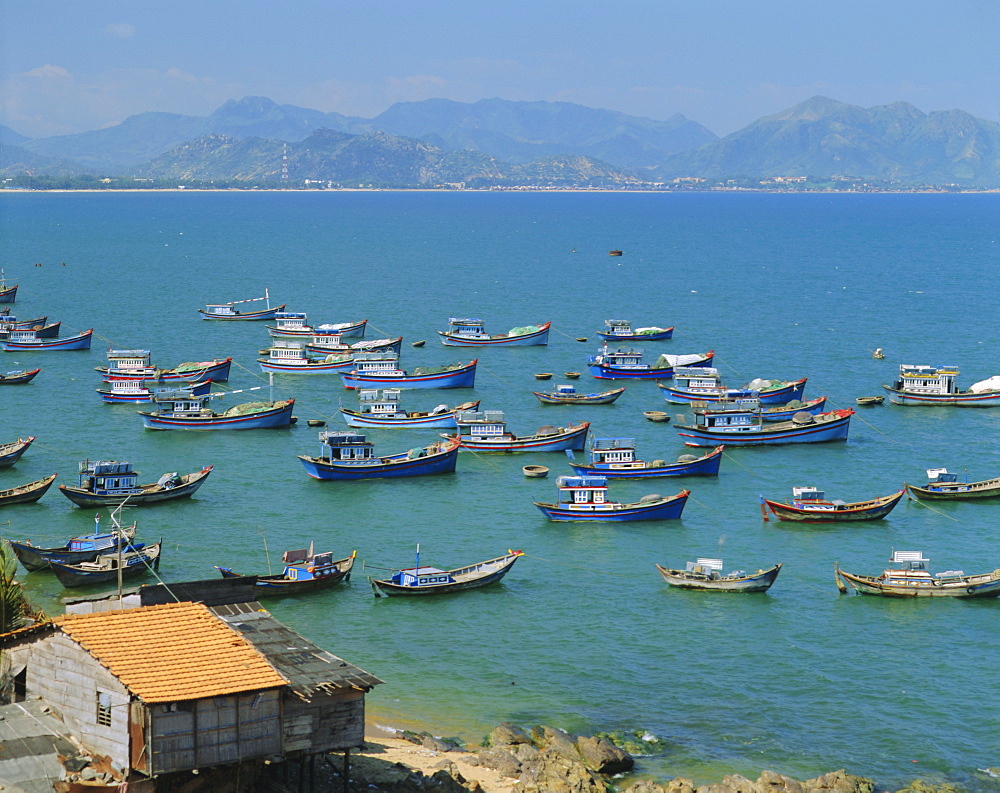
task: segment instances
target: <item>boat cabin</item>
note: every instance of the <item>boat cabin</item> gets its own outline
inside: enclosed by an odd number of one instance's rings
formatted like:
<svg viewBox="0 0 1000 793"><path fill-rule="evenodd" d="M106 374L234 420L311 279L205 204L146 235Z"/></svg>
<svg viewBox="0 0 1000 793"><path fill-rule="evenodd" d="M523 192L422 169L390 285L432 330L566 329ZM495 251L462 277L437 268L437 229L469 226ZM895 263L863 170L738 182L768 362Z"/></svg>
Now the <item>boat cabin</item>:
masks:
<svg viewBox="0 0 1000 793"><path fill-rule="evenodd" d="M236 316L239 312L235 310L233 303L228 303L226 304L207 304L205 312L208 314L219 316Z"/></svg>
<svg viewBox="0 0 1000 793"><path fill-rule="evenodd" d="M276 312L274 320L276 330L293 330L300 331L308 329L307 320L307 314L303 312Z"/></svg>
<svg viewBox="0 0 1000 793"><path fill-rule="evenodd" d="M411 568L395 571L390 579L395 585L411 587L455 583L455 578L446 571L434 567L420 566L415 568Z"/></svg>
<svg viewBox="0 0 1000 793"><path fill-rule="evenodd" d="M842 499L826 500L825 495L825 491L819 489L814 486L805 486L801 487L792 487L793 506L808 508L812 510L833 510L846 509L847 505Z"/></svg>
<svg viewBox="0 0 1000 793"><path fill-rule="evenodd" d="M673 389L704 393L714 395L726 390L722 383L719 370L711 367L676 367L674 371L673 382Z"/></svg>
<svg viewBox="0 0 1000 793"><path fill-rule="evenodd" d="M489 337L484 328L484 324L481 319L449 317L448 334L473 339L485 339Z"/></svg>
<svg viewBox="0 0 1000 793"><path fill-rule="evenodd" d="M630 320L612 320L605 320L606 334L614 336L628 336L633 335Z"/></svg>
<svg viewBox="0 0 1000 793"><path fill-rule="evenodd" d="M284 364L308 364L309 360L305 353L303 344L299 341L279 339L275 339L273 344L269 349L269 362Z"/></svg>
<svg viewBox="0 0 1000 793"><path fill-rule="evenodd" d="M459 430L459 435L464 439L470 439L480 440L508 436L505 421L504 411L488 410L490 411L460 411L455 415Z"/></svg>
<svg viewBox="0 0 1000 793"><path fill-rule="evenodd" d="M626 347L621 347L612 352L606 345L599 350L597 355L587 357L587 362L591 364L602 364L626 368L648 368L648 365L643 364L643 350Z"/></svg>
<svg viewBox="0 0 1000 793"><path fill-rule="evenodd" d="M687 561L685 571L695 576L703 576L708 579L718 579L722 577L721 572L724 568L724 564L722 559L712 558L697 558L695 562Z"/></svg>
<svg viewBox="0 0 1000 793"><path fill-rule="evenodd" d="M569 396L578 394L576 387L574 385L566 384L560 384L555 386L553 393L557 395Z"/></svg>
<svg viewBox="0 0 1000 793"><path fill-rule="evenodd" d="M137 485L138 477L138 472L133 470L131 462L107 461L91 461L87 459L79 463L78 480L78 487L96 495L118 495L139 494L143 492Z"/></svg>
<svg viewBox="0 0 1000 793"><path fill-rule="evenodd" d="M607 505L609 509L611 504L606 501L607 489L607 477L587 475L583 476L558 476L556 483L559 490L559 504L571 506L576 505L582 506Z"/></svg>
<svg viewBox="0 0 1000 793"><path fill-rule="evenodd" d="M37 334L37 329L12 328L9 330L8 339L11 342L18 342L22 343L43 341Z"/></svg>
<svg viewBox="0 0 1000 793"><path fill-rule="evenodd" d="M933 468L926 470L928 482L932 484L943 483L954 483L958 482L958 474L948 472L947 468Z"/></svg>
<svg viewBox="0 0 1000 793"><path fill-rule="evenodd" d="M760 402L757 398L735 399L730 402L706 403L691 403L694 414L695 426L701 429L734 433L758 431L762 425Z"/></svg>
<svg viewBox="0 0 1000 793"><path fill-rule="evenodd" d="M365 435L351 432L326 430L317 433L322 445L320 458L330 463L347 464L369 464L377 462L379 458L375 456L373 443L368 441Z"/></svg>
<svg viewBox="0 0 1000 793"><path fill-rule="evenodd" d="M359 413L375 417L392 416L402 416L406 414L400 407L400 389L364 389L359 391Z"/></svg>
<svg viewBox="0 0 1000 793"><path fill-rule="evenodd" d="M198 396L189 389L179 388L164 388L154 390L152 400L156 407L155 415L181 418L182 417L206 415L212 413L208 406L211 396L207 394Z"/></svg>
<svg viewBox="0 0 1000 793"><path fill-rule="evenodd" d="M361 375L381 375L404 376L404 372L398 368L399 364L399 356L393 352L369 352L367 353L359 353L354 357L355 371Z"/></svg>
<svg viewBox="0 0 1000 793"><path fill-rule="evenodd" d="M591 461L593 465L603 465L612 469L643 468L646 464L636 461L635 455L636 439L619 437L617 438L594 438L590 448Z"/></svg>
<svg viewBox="0 0 1000 793"><path fill-rule="evenodd" d="M896 384L897 390L920 394L943 395L958 393L955 380L960 371L954 366L946 366L937 368L926 365L918 365L902 364L900 368L900 377Z"/></svg>
<svg viewBox="0 0 1000 793"><path fill-rule="evenodd" d="M349 350L352 348L343 342L339 331L330 330L326 331L322 331L318 329L314 329L310 344L317 347L329 348L336 351Z"/></svg>
<svg viewBox="0 0 1000 793"><path fill-rule="evenodd" d="M151 354L149 350L116 350L112 349L107 351L108 368L109 372L142 374L153 369L151 362Z"/></svg>
<svg viewBox="0 0 1000 793"><path fill-rule="evenodd" d="M112 394L121 395L132 395L136 396L143 395L148 395L151 393L145 385L145 381L141 379L136 379L132 380L113 380L105 384L111 387L108 389Z"/></svg>
<svg viewBox="0 0 1000 793"><path fill-rule="evenodd" d="M929 559L923 557L922 552L918 551L893 551L891 562L898 567L885 570L881 578L884 583L909 586L933 586L938 583L952 579L959 578L963 575L963 571L947 571L939 573L932 577L927 568Z"/></svg>
<svg viewBox="0 0 1000 793"><path fill-rule="evenodd" d="M313 554L310 549L298 549L287 551L283 554L282 561L285 566L283 576L292 580L311 580L323 577L339 571L334 563L332 551L318 554Z"/></svg>

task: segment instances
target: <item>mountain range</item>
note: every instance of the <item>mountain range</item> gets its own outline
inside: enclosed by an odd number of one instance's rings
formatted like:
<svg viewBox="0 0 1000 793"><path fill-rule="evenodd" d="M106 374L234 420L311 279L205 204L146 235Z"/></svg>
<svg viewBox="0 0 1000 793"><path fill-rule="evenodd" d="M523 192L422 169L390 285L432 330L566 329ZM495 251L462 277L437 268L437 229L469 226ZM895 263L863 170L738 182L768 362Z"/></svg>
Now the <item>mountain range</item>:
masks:
<svg viewBox="0 0 1000 793"><path fill-rule="evenodd" d="M467 104L443 99L398 103L372 120L279 104L261 96L227 102L207 117L154 112L135 115L115 126L78 134L32 139L0 125L0 171L6 178L25 174L59 176L78 174L159 179L242 181L280 179L284 170L292 181L362 182L404 187L460 182L476 186L527 184L626 186L688 177L716 181L804 175L816 180L847 177L905 184L1000 185L1000 125L957 110L926 113L905 102L865 108L818 96L721 138L700 124L677 114L662 122L564 102L512 102L495 98Z"/></svg>

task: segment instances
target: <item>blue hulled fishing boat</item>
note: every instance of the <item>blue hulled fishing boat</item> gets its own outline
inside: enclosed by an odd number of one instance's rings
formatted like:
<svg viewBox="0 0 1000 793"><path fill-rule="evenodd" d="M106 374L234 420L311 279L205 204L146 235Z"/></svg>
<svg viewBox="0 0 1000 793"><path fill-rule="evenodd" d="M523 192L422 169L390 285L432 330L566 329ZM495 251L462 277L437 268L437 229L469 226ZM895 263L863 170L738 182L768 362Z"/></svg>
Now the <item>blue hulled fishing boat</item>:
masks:
<svg viewBox="0 0 1000 793"><path fill-rule="evenodd" d="M354 366L354 359L352 354L330 354L320 357L308 356L301 341L286 339L275 339L274 343L269 349L269 358L257 360L262 371L270 373L303 374L338 374Z"/></svg>
<svg viewBox="0 0 1000 793"><path fill-rule="evenodd" d="M22 384L30 382L41 370L40 367L32 370L16 370L10 371L5 374L0 374L0 385L11 385Z"/></svg>
<svg viewBox="0 0 1000 793"><path fill-rule="evenodd" d="M556 386L554 390L547 392L531 392L543 404L581 404L592 405L613 403L626 389L624 387L603 392L591 393L579 393L573 385L560 384Z"/></svg>
<svg viewBox="0 0 1000 793"><path fill-rule="evenodd" d="M601 379L668 379L672 377L676 367L695 367L708 366L714 356L714 350L703 355L699 354L673 355L661 354L653 364L643 363L643 351L626 347L611 350L605 345L597 354L587 358L588 368L592 376Z"/></svg>
<svg viewBox="0 0 1000 793"><path fill-rule="evenodd" d="M149 545L125 545L122 550L98 556L91 561L86 561L73 564L50 560L50 566L64 588L116 581L120 578L134 578L158 569L161 553L161 542Z"/></svg>
<svg viewBox="0 0 1000 793"><path fill-rule="evenodd" d="M36 436L29 436L23 439L19 438L17 441L0 444L0 468L5 468L13 466L24 453L36 438Z"/></svg>
<svg viewBox="0 0 1000 793"><path fill-rule="evenodd" d="M157 430L238 430L287 427L291 424L291 413L295 400L249 402L237 405L221 413L214 412L207 405L212 397L221 395L206 394L199 396L193 395L189 389L164 390L153 396L154 412L139 411L145 428Z"/></svg>
<svg viewBox="0 0 1000 793"><path fill-rule="evenodd" d="M300 338L307 337L317 334L333 334L347 338L363 338L365 334L367 319L355 322L330 323L313 326L308 324L307 314L302 312L282 312L275 315L275 325L267 327L269 334L273 337L283 337Z"/></svg>
<svg viewBox="0 0 1000 793"><path fill-rule="evenodd" d="M0 339L7 339L12 330L34 330L37 338L57 338L62 322L47 323L48 317L40 317L28 320L20 320L8 314L0 316Z"/></svg>
<svg viewBox="0 0 1000 793"><path fill-rule="evenodd" d="M609 342L630 341L650 341L671 339L674 330L673 326L667 328L657 327L646 327L633 329L630 320L605 320L605 330L596 332L598 336Z"/></svg>
<svg viewBox="0 0 1000 793"><path fill-rule="evenodd" d="M355 356L355 369L341 374L344 387L349 389L382 387L411 388L474 388L477 359L465 364L460 363L448 366L432 367L418 367L410 374L398 368L399 360L397 354L385 352L361 353Z"/></svg>
<svg viewBox="0 0 1000 793"><path fill-rule="evenodd" d="M337 354L342 355L354 355L360 352L391 352L399 354L401 350L402 337L364 340L348 344L342 341L342 334L335 331L324 331L316 330L305 345L306 352L321 355Z"/></svg>
<svg viewBox="0 0 1000 793"><path fill-rule="evenodd" d="M807 378L795 381L787 381L755 379L742 388L727 388L722 382L718 369L707 367L677 367L674 372L672 384L657 384L664 392L664 400L674 404L686 404L694 401L705 402L715 402L746 398L758 398L761 404L778 405L802 399Z"/></svg>
<svg viewBox="0 0 1000 793"><path fill-rule="evenodd" d="M482 320L478 319L450 317L448 331L438 331L445 346L473 347L488 346L539 346L547 344L551 322L541 324L514 328L506 334L487 335Z"/></svg>
<svg viewBox="0 0 1000 793"><path fill-rule="evenodd" d="M373 445L364 435L348 432L320 431L321 451L319 456L298 455L310 477L323 480L354 480L376 478L404 477L455 472L459 446L457 439L440 441L428 446L386 456L376 456Z"/></svg>
<svg viewBox="0 0 1000 793"><path fill-rule="evenodd" d="M699 475L718 475L724 446L720 446L700 457L688 454L681 455L676 463L669 463L664 460L642 461L635 458L636 441L630 438L593 438L590 450L590 460L588 464L577 464L571 453L567 453L570 458L570 465L577 474L599 476L607 478L636 478Z"/></svg>
<svg viewBox="0 0 1000 793"><path fill-rule="evenodd" d="M90 350L93 328L74 336L59 338L40 338L36 330L11 330L7 339L0 339L0 348L7 352L28 351L83 350Z"/></svg>
<svg viewBox="0 0 1000 793"><path fill-rule="evenodd" d="M631 503L612 502L607 500L607 478L603 476L559 476L557 480L559 503L533 503L550 521L561 522L589 521L602 522L612 522L675 519L680 518L690 492L686 489L673 496L648 495L641 498L639 502Z"/></svg>
<svg viewBox="0 0 1000 793"><path fill-rule="evenodd" d="M298 594L328 589L344 581L349 581L351 570L356 558L356 551L344 559L334 560L332 552L315 553L311 543L309 549L300 549L287 551L283 554L282 561L284 568L281 574L255 574L256 581L254 589L256 597L273 597ZM215 566L223 578L245 578L227 567Z"/></svg>
<svg viewBox="0 0 1000 793"><path fill-rule="evenodd" d="M889 392L891 402L898 405L973 407L991 407L1000 406L1000 376L995 376L974 384L966 391L960 391L957 387L955 380L960 371L955 366L934 367L923 365L902 364L900 368L900 375L893 385L882 385L884 389Z"/></svg>
<svg viewBox="0 0 1000 793"><path fill-rule="evenodd" d="M76 505L87 508L114 507L127 501L128 506L139 506L192 496L201 487L214 467L208 466L196 472L180 475L175 472L165 473L154 483L139 485L138 473L129 462L98 460L88 460L80 461L77 486L61 485L58 490Z"/></svg>
<svg viewBox="0 0 1000 793"><path fill-rule="evenodd" d="M457 428L456 413L460 411L477 410L480 404L478 400L463 403L451 408L446 405L440 405L427 412L403 410L400 405L400 389L363 389L358 392L359 396L359 410L351 410L341 406L340 411L350 427L365 428L427 429L432 428Z"/></svg>
<svg viewBox="0 0 1000 793"><path fill-rule="evenodd" d="M687 446L712 446L722 443L729 446L768 445L795 443L811 443L846 439L853 410L844 409L813 415L804 411L796 412L789 421L765 422L762 416L759 401L755 398L694 408L694 424L676 424Z"/></svg>
<svg viewBox="0 0 1000 793"><path fill-rule="evenodd" d="M392 570L391 577L383 579L368 577L376 598L384 594L390 596L421 596L450 593L479 588L498 582L508 573L523 552L510 550L503 556L459 568L445 570L419 564L419 547L418 543L415 567Z"/></svg>
<svg viewBox="0 0 1000 793"><path fill-rule="evenodd" d="M273 320L279 312L284 310L285 304L271 308L269 300L269 292L265 288L265 297L249 299L220 304L207 304L205 309L197 309L204 320L245 321L266 320ZM266 300L267 308L255 311L243 311L235 307L242 305Z"/></svg>
<svg viewBox="0 0 1000 793"><path fill-rule="evenodd" d="M96 390L105 403L126 403L131 404L152 402L156 392L170 389L148 387L160 381L130 380L112 380L105 383L109 388ZM193 396L200 396L209 393L213 380L207 380L202 382L195 382L189 387Z"/></svg>
<svg viewBox="0 0 1000 793"><path fill-rule="evenodd" d="M11 304L15 302L18 285L8 286L7 283L4 272L0 269L0 304Z"/></svg>
<svg viewBox="0 0 1000 793"><path fill-rule="evenodd" d="M28 541L8 541L16 557L28 571L36 571L49 567L50 560L66 564L78 564L96 559L99 555L116 553L120 544L129 544L135 533L135 525L123 528L115 524L110 532L100 532L100 514L95 519L95 528L94 533L71 538L65 545L52 548L45 548L37 546Z"/></svg>
<svg viewBox="0 0 1000 793"><path fill-rule="evenodd" d="M221 382L228 380L232 363L232 357L199 362L186 362L171 368L159 368L151 364L151 355L149 350L123 350L109 349L107 353L108 366L94 368L104 376L105 383L117 380L142 380L160 383L173 382L195 383L210 380Z"/></svg>
<svg viewBox="0 0 1000 793"><path fill-rule="evenodd" d="M548 425L542 427L532 435L517 436L507 430L503 411L461 411L456 416L459 433L455 436L443 436L457 438L462 448L479 452L526 452L583 450L590 427L589 422L559 427Z"/></svg>

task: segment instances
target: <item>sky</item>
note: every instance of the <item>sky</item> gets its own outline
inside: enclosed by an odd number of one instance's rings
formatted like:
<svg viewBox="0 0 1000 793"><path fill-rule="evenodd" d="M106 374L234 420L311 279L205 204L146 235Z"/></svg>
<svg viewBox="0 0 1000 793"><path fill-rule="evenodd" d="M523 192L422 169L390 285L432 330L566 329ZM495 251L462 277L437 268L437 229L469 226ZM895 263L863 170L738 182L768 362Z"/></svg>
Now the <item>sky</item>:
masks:
<svg viewBox="0 0 1000 793"><path fill-rule="evenodd" d="M0 122L31 138L110 127L137 113L157 111L204 116L231 99L263 95L279 103L372 118L397 102L442 98L465 102L494 97L520 101L567 101L664 121L678 112L723 136L817 94L866 107L906 100L926 112L958 108L1000 123L1000 2L996 0L749 0L574 0L507 0L501 4L465 0L270 0L0 0Z"/></svg>

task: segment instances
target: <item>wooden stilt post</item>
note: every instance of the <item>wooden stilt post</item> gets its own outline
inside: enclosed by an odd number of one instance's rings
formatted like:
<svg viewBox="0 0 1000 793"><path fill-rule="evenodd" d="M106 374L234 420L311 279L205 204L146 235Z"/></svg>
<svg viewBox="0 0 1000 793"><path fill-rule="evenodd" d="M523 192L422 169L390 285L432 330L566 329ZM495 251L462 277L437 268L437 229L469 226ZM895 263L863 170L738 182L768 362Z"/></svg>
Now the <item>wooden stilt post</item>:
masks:
<svg viewBox="0 0 1000 793"><path fill-rule="evenodd" d="M343 779L343 793L349 793L350 748L346 748L344 754Z"/></svg>

